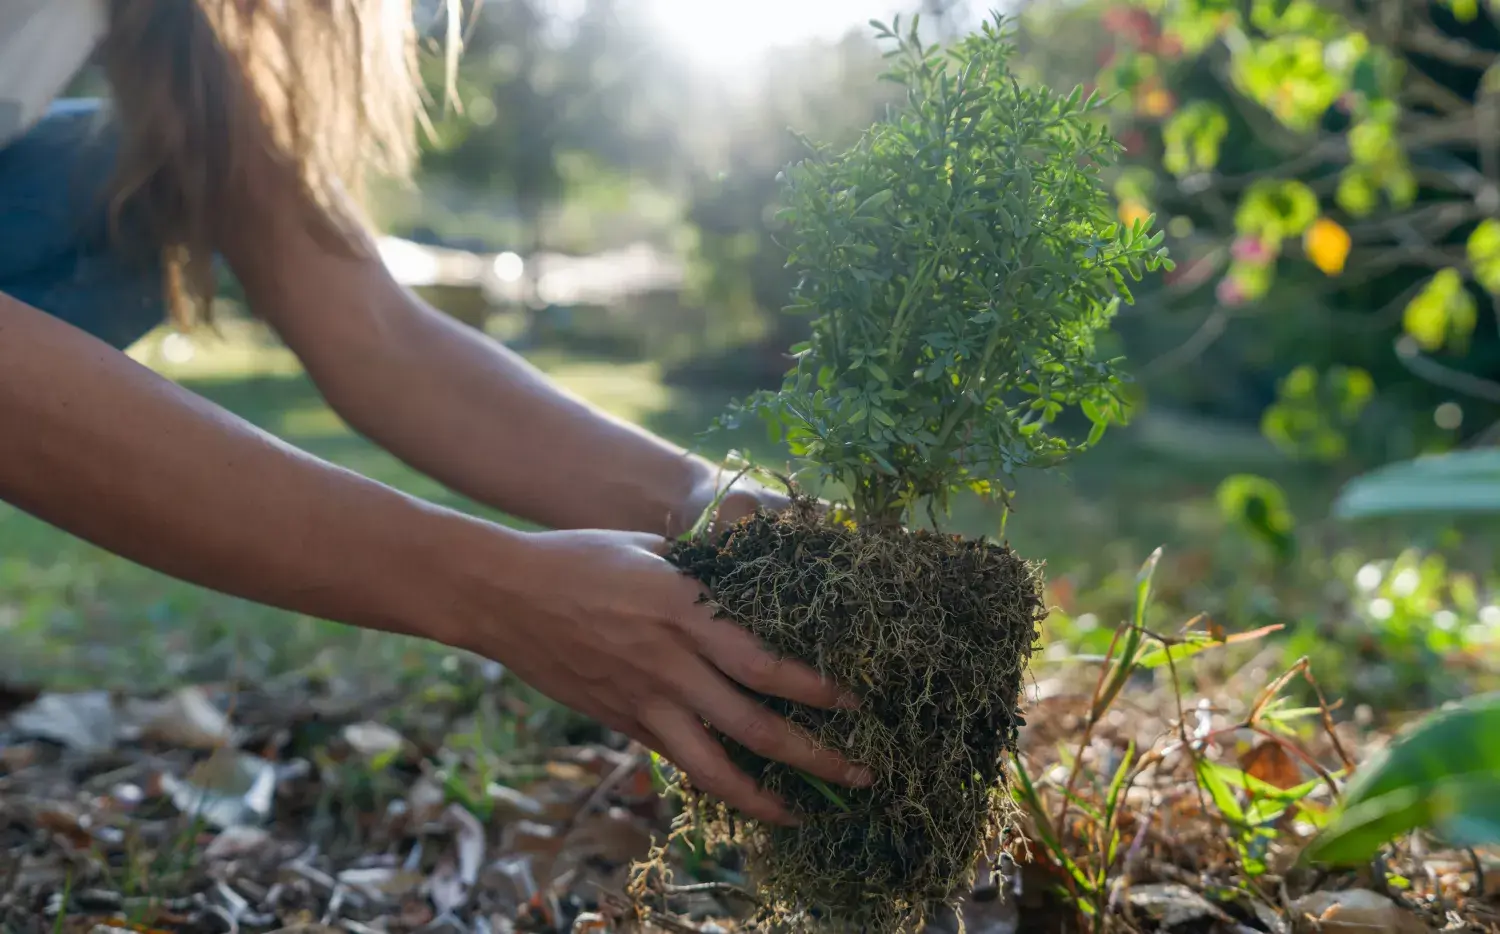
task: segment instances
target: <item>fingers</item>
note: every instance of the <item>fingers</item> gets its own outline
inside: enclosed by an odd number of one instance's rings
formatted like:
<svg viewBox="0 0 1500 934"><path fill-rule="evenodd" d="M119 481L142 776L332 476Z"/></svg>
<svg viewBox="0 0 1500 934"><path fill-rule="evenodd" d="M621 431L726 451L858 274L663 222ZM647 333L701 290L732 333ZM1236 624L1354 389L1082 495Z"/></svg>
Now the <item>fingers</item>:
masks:
<svg viewBox="0 0 1500 934"><path fill-rule="evenodd" d="M694 787L727 803L750 817L770 823L791 826L797 820L776 797L758 787L751 778L732 764L724 750L693 715L679 707L663 705L647 709L640 718L644 730L660 739L662 754L689 776Z"/></svg>
<svg viewBox="0 0 1500 934"><path fill-rule="evenodd" d="M821 748L786 721L739 691L718 672L703 663L682 671L679 682L686 705L723 733L759 755L842 785L859 786L869 784L871 778L867 770L850 763L834 751Z"/></svg>
<svg viewBox="0 0 1500 934"><path fill-rule="evenodd" d="M809 667L797 661L779 658L770 652L749 632L725 620L711 619L693 626L691 633L703 654L728 676L756 692L824 709L854 706L854 697Z"/></svg>
<svg viewBox="0 0 1500 934"><path fill-rule="evenodd" d="M764 488L757 488L754 490L734 489L724 496L717 510L715 518L719 527L727 527L752 514L760 507L776 513L790 504L790 500L780 494Z"/></svg>

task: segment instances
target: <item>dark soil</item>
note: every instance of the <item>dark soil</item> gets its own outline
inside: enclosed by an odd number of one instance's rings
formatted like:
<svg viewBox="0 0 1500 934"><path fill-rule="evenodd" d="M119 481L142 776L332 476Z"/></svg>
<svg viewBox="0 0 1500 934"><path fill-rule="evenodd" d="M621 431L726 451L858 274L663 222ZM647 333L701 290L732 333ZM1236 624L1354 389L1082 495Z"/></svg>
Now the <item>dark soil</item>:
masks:
<svg viewBox="0 0 1500 934"><path fill-rule="evenodd" d="M734 759L804 817L798 829L761 827L683 786L693 824L711 842L743 845L765 904L760 921L773 927L819 920L833 927L882 932L915 930L965 890L982 849L1006 828L1012 804L1004 789L1007 756L1016 745L1022 682L1044 611L1040 569L1005 546L922 531L862 531L820 516L802 502L783 515L756 515L710 540L680 543L670 560L710 588L716 613L741 624L783 655L803 660L862 696L857 711L821 711L769 697L761 700L824 744L876 770L877 782L867 790L829 789L722 738Z"/></svg>

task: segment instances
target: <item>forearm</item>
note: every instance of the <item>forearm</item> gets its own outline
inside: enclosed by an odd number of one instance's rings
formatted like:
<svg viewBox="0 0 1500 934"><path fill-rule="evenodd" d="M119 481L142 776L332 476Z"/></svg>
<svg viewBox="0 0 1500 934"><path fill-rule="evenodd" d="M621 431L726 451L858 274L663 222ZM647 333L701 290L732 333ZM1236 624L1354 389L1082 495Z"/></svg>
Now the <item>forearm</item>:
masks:
<svg viewBox="0 0 1500 934"><path fill-rule="evenodd" d="M334 409L355 428L415 468L463 494L522 519L556 529L597 528L672 534L694 522L702 488L713 484L714 470L705 462L562 391L513 352L429 308L394 281L378 259L329 251L303 224L294 187L276 164L256 158L247 177L245 196L222 233L220 247L243 286L253 310L269 321L297 354Z"/></svg>
<svg viewBox="0 0 1500 934"><path fill-rule="evenodd" d="M696 516L683 516L684 505L710 468L700 459L565 392L514 352L421 305L395 289L381 300L398 303L387 315L393 320L391 338L362 344L359 358L343 354L325 362L317 352L309 354L309 364L331 403L351 424L418 469L473 498L512 514L551 528L603 528L667 534L692 523Z"/></svg>
<svg viewBox="0 0 1500 934"><path fill-rule="evenodd" d="M428 571L439 572L442 552L436 541L472 520L442 511L299 452L153 374L95 340L9 298L0 295L0 473L0 497L61 528L144 565L209 588L310 615L366 627L444 638L445 633L420 630L426 587L416 585Z"/></svg>
<svg viewBox="0 0 1500 934"><path fill-rule="evenodd" d="M665 534L687 527L698 517L682 515L694 489L714 474L708 463L565 392L511 350L430 309L395 283L377 261L333 256L309 244L295 250L296 230L282 230L226 246L253 308L269 319L298 355L333 408L355 428L415 468L466 495L509 514L551 528L603 528Z"/></svg>

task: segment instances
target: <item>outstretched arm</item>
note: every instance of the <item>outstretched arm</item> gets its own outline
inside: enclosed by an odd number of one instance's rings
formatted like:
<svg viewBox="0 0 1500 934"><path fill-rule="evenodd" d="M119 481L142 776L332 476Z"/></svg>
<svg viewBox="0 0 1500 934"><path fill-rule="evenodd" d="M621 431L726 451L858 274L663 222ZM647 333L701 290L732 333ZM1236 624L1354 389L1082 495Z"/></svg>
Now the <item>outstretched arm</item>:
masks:
<svg viewBox="0 0 1500 934"><path fill-rule="evenodd" d="M127 558L199 585L326 619L433 639L494 657L547 694L668 755L702 787L767 820L786 819L784 808L735 768L702 726L705 719L758 752L838 782L856 780L845 762L815 747L734 684L827 707L838 700L836 690L802 665L777 661L742 630L697 605L698 587L659 556L665 540L641 533L603 532L522 533L429 505L296 450L146 370L88 335L4 295L0 297L0 498Z"/></svg>
<svg viewBox="0 0 1500 934"><path fill-rule="evenodd" d="M322 248L307 232L288 200L281 209L275 173L261 173L255 210L226 237L222 247L256 311L270 322L302 361L330 404L349 424L419 470L480 502L550 528L601 528L673 535L691 525L714 497L721 473L714 465L566 393L512 351L437 312L393 280L379 260L347 258ZM779 506L779 497L750 483L725 512L749 512L757 502Z"/></svg>

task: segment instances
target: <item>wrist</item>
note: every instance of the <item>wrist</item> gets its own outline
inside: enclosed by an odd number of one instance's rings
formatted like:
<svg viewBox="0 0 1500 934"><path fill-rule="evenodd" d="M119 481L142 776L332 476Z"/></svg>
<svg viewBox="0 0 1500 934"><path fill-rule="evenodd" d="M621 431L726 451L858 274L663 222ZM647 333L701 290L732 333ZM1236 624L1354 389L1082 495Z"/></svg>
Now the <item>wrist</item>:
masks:
<svg viewBox="0 0 1500 934"><path fill-rule="evenodd" d="M466 651L475 651L479 616L495 619L495 609L510 606L520 597L519 584L526 578L531 535L464 514L424 504L422 514L393 547L389 573L382 582L380 600L395 613L397 631Z"/></svg>

